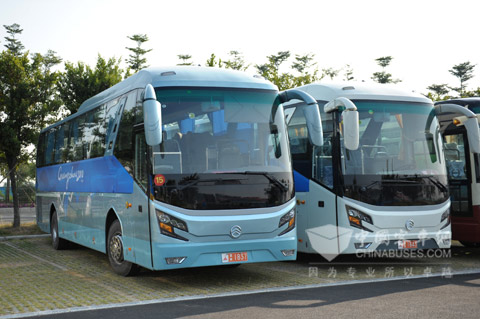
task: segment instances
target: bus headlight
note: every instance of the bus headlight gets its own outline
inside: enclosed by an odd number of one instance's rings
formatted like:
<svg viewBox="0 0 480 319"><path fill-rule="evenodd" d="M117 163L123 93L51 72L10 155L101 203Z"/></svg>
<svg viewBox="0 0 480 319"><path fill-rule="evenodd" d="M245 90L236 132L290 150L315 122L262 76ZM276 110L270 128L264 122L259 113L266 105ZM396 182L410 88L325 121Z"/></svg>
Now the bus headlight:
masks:
<svg viewBox="0 0 480 319"><path fill-rule="evenodd" d="M442 222L446 219L449 218L450 214L450 208L449 208L442 214L441 218L441 222Z"/></svg>
<svg viewBox="0 0 480 319"><path fill-rule="evenodd" d="M278 236L280 236L290 231L294 228L295 228L295 220L296 214L295 209L293 209L281 217L279 224L279 228L288 223L288 225L286 229L281 232Z"/></svg>
<svg viewBox="0 0 480 319"><path fill-rule="evenodd" d="M348 217L349 222L351 226L371 232L374 232L363 225L362 221L373 225L373 222L371 216L351 207L347 206L346 205L346 209Z"/></svg>
<svg viewBox="0 0 480 319"><path fill-rule="evenodd" d="M188 228L185 222L177 218L158 210L156 210L157 219L159 224L160 232L164 235L178 239L186 241L189 240L175 233L174 229L176 228L183 231L188 232Z"/></svg>
<svg viewBox="0 0 480 319"><path fill-rule="evenodd" d="M450 208L449 208L442 214L441 219L441 224L444 220L448 219L447 223L443 226L442 227L441 229L443 229L450 225L451 220L450 217Z"/></svg>

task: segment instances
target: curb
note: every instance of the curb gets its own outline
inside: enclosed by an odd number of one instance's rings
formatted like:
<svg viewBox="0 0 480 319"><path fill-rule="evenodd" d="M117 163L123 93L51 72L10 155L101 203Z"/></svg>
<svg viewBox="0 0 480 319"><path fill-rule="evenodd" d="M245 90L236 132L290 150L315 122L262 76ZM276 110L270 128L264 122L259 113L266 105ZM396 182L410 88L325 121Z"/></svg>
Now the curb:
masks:
<svg viewBox="0 0 480 319"><path fill-rule="evenodd" d="M39 238L50 237L50 234L41 234L37 235L27 235L9 236L2 236L0 237L0 241L5 241L17 239L24 239Z"/></svg>

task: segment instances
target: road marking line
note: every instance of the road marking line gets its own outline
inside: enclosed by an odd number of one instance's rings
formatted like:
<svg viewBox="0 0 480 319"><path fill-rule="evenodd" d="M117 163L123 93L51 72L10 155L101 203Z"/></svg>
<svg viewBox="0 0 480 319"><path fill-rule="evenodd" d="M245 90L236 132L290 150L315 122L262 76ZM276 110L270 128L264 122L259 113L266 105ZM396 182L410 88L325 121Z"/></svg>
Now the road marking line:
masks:
<svg viewBox="0 0 480 319"><path fill-rule="evenodd" d="M342 281L342 282L307 285L286 287L270 288L248 291L232 292L208 295L200 295L180 297L168 298L126 303L109 304L105 305L78 307L28 313L22 313L4 316L0 316L0 319L11 319L51 315L67 313L71 313L85 311L111 309L115 308L136 306L167 303L172 302L198 300L214 298L238 296L274 292L281 292L305 289L339 286L358 284L395 281L403 280L432 278L445 277L445 274L441 273L435 273L430 275L419 275L387 278L383 278L368 280ZM458 271L453 271L448 275L459 275L480 274L480 269L472 269L474 270Z"/></svg>
<svg viewBox="0 0 480 319"><path fill-rule="evenodd" d="M19 251L27 255L40 261L51 265L63 271L67 271L69 269L67 268L62 266L44 259L40 257L30 253L7 242L2 242L2 244L6 245Z"/></svg>

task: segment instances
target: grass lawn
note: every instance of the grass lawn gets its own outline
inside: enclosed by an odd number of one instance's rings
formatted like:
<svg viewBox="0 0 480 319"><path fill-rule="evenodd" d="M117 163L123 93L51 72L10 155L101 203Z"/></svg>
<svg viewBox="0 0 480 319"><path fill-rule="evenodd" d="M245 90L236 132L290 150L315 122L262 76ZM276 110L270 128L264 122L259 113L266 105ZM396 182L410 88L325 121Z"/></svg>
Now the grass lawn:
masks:
<svg viewBox="0 0 480 319"><path fill-rule="evenodd" d="M21 224L21 226L17 228L13 228L11 224L12 223L8 223L0 224L0 236L12 236L27 235L44 234L36 224L35 222L33 222L29 223Z"/></svg>

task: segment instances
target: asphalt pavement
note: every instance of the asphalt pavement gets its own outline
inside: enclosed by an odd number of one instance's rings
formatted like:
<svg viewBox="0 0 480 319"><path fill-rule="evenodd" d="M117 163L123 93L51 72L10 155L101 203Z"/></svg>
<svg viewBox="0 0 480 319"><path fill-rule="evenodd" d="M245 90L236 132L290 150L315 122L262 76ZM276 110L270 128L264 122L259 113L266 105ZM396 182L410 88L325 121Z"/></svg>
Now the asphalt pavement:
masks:
<svg viewBox="0 0 480 319"><path fill-rule="evenodd" d="M20 218L22 223L27 223L36 221L36 211L35 207L24 207L20 208ZM0 208L0 224L5 223L12 223L13 221L13 208Z"/></svg>
<svg viewBox="0 0 480 319"><path fill-rule="evenodd" d="M480 293L480 274L470 274L468 275L454 275L450 277L436 277L398 280L366 283L346 284L335 286L241 295L157 303L144 305L46 315L34 318L65 318L74 319L103 318L107 319L138 318L223 318L241 319L250 318L276 319L283 318L381 318L477 318L480 311L479 297Z"/></svg>

